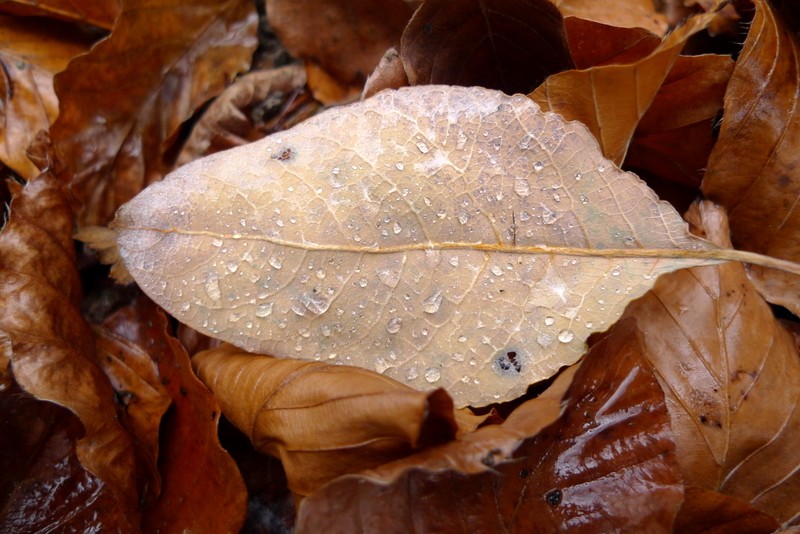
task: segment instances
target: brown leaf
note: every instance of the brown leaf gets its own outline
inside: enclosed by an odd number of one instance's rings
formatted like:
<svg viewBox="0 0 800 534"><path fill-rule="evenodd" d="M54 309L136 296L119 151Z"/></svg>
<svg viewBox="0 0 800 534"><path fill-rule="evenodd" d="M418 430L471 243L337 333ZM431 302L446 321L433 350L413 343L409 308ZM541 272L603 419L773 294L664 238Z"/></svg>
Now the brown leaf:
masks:
<svg viewBox="0 0 800 534"><path fill-rule="evenodd" d="M309 0L302 2L291 0L267 0L267 11L270 23L281 41L292 55L312 64L346 87L354 87L360 92L368 74L377 66L386 49L397 44L412 11L402 0L344 0L333 2L326 0Z"/></svg>
<svg viewBox="0 0 800 534"><path fill-rule="evenodd" d="M266 134L258 127L256 117L260 113L279 112L286 102L303 89L306 80L304 68L297 64L271 70L252 72L238 78L215 99L194 126L189 138L184 145L177 160L177 165L183 165L200 157L262 138Z"/></svg>
<svg viewBox="0 0 800 534"><path fill-rule="evenodd" d="M627 28L612 26L575 17L566 17L563 22L570 52L577 69L586 69L594 66L635 63L651 54L661 44L661 38L651 32L641 28Z"/></svg>
<svg viewBox="0 0 800 534"><path fill-rule="evenodd" d="M618 0L614 2L598 2L594 0L552 0L564 17L570 16L590 20L604 24L613 26L631 28L641 28L658 35L665 35L667 28L666 18L655 10L655 3L651 0Z"/></svg>
<svg viewBox="0 0 800 534"><path fill-rule="evenodd" d="M703 267L673 273L660 279L652 291L629 306L625 317L636 317L643 334L646 357L650 360L665 391L675 433L681 467L686 483L731 495L750 503L782 522L800 513L800 502L796 498L800 489L800 450L796 447L800 434L800 357L793 336L776 321L770 309L748 281L741 265L732 263L714 267ZM705 203L699 211L702 226L713 241L722 245L728 240L723 212Z"/></svg>
<svg viewBox="0 0 800 534"><path fill-rule="evenodd" d="M305 496L339 475L374 467L408 454L413 450L452 439L456 430L452 402L443 389L422 393L382 376L362 369L252 355L228 345L196 354L193 364L202 381L215 393L227 418L248 436L257 450L281 458L292 492Z"/></svg>
<svg viewBox="0 0 800 534"><path fill-rule="evenodd" d="M702 489L689 485L685 490L683 503L677 516L673 531L683 534L710 534L714 533L735 534L765 534L774 532L779 526L778 522L770 516L753 508L750 504L735 498L719 493Z"/></svg>
<svg viewBox="0 0 800 534"><path fill-rule="evenodd" d="M126 507L120 505L113 489L83 467L77 457L75 444L84 431L78 419L67 410L49 402L38 401L14 385L0 392L0 531L18 534L49 532L135 532L139 529L126 514Z"/></svg>
<svg viewBox="0 0 800 534"><path fill-rule="evenodd" d="M552 75L529 96L545 110L559 113L568 120L578 120L585 124L598 140L605 156L618 164L623 161L635 129L649 107L689 37L705 28L714 18L714 14L701 14L691 18L682 26L665 37L661 43L650 55L636 62L619 65L604 65L581 70L572 70ZM626 87L632 90L619 91Z"/></svg>
<svg viewBox="0 0 800 534"><path fill-rule="evenodd" d="M409 85L408 78L402 61L396 48L392 47L385 53L377 67L370 75L366 81L362 95L362 99L370 97L384 89L396 89Z"/></svg>
<svg viewBox="0 0 800 534"><path fill-rule="evenodd" d="M490 468L474 475L452 470L407 469L388 480L379 469L363 477L353 475L340 478L305 499L299 507L296 532L425 532L551 532L668 531L683 496L664 397L647 364L641 359L635 324L629 321L616 326L613 334L594 346L576 375L569 390L563 417L540 433L524 441L510 458L493 463L490 455L485 461Z"/></svg>
<svg viewBox="0 0 800 534"><path fill-rule="evenodd" d="M152 442L152 435L138 434L140 441L153 445L161 445L158 466L162 481L160 493L145 503L142 525L144 532L237 532L242 526L246 509L246 491L235 463L221 447L217 437L217 425L220 413L219 406L211 394L197 379L191 370L188 356L177 341L167 333L167 319L158 307L145 297L139 297L134 303L119 310L104 322L105 327L116 332L119 337L128 340L126 345L135 347L131 352L147 352L146 360L139 361L139 366L148 368L137 373L141 377L156 371L159 380L171 401L171 408L160 422L160 440ZM132 399L140 399L147 386L130 391ZM149 368L148 362L157 369Z"/></svg>
<svg viewBox="0 0 800 534"><path fill-rule="evenodd" d="M509 94L520 92L528 93L550 74L571 68L572 63L565 43L561 16L548 0L505 0L488 3L481 0L427 0L414 14L402 36L400 54L411 85L443 84L486 87L501 90Z"/></svg>
<svg viewBox="0 0 800 534"><path fill-rule="evenodd" d="M647 291L660 273L718 260L773 261L719 248L689 235L684 221L633 175L622 173L602 157L586 128L541 111L528 99L479 88L424 86L385 92L361 103L323 113L286 132L191 163L149 189L119 211L115 224L122 259L139 285L177 318L208 335L232 342L247 350L283 357L332 360L380 371L422 389L446 387L458 406L488 404L518 397L533 382L546 378L582 356L589 333L608 328L629 301Z"/></svg>
<svg viewBox="0 0 800 534"><path fill-rule="evenodd" d="M756 12L741 54L738 59L725 96L725 111L718 140L709 160L702 186L703 194L708 198L726 207L730 216L733 242L737 247L800 262L800 181L797 171L800 160L800 70L798 66L800 48L795 34L765 0L755 0ZM800 317L800 278L783 273L754 268L751 272L754 282L767 299L788 308Z"/></svg>
<svg viewBox="0 0 800 534"><path fill-rule="evenodd" d="M654 188L661 198L670 198L666 193L660 194L666 187L684 186L687 191L686 200L677 207L686 209L695 198L710 153L714 145L713 129L715 120L722 107L723 97L734 63L729 56L706 54L699 56L682 56L678 58L654 98L650 107L638 124L625 160L625 168L654 179L647 180L649 185Z"/></svg>
<svg viewBox="0 0 800 534"><path fill-rule="evenodd" d="M37 17L51 17L63 19L68 21L91 24L100 28L111 29L119 10L120 0L96 0L77 2L70 0L5 0L0 3L0 12L10 13L20 15ZM40 18L38 23L42 23Z"/></svg>
<svg viewBox="0 0 800 534"><path fill-rule="evenodd" d="M39 174L39 170L24 152L40 130L47 129L58 115L58 102L53 87L53 76L65 68L69 60L88 49L91 43L87 37L68 25L55 21L0 15L0 98L0 140L0 161L25 179L30 180Z"/></svg>
<svg viewBox="0 0 800 534"><path fill-rule="evenodd" d="M136 0L126 3L112 34L85 55L75 59L55 80L56 92L60 100L60 115L50 131L59 165L58 175L85 206L79 218L83 224L102 224L108 221L118 206L132 197L147 184L160 178L170 167L164 155L180 124L208 99L220 91L237 72L247 68L256 42L254 35L257 19L253 3L245 0L210 1L153 5L145 0Z"/></svg>
<svg viewBox="0 0 800 534"><path fill-rule="evenodd" d="M96 475L110 490L123 517L132 524L138 524L138 476L131 439L118 421L113 391L94 359L94 342L91 329L80 314L80 285L74 260L74 247L71 237L72 217L59 183L51 176L44 173L15 194L10 209L9 220L0 233L0 331L10 342L8 353L15 378L21 387L38 398L65 406L78 416L85 430L85 436L77 442L76 453L83 466Z"/></svg>

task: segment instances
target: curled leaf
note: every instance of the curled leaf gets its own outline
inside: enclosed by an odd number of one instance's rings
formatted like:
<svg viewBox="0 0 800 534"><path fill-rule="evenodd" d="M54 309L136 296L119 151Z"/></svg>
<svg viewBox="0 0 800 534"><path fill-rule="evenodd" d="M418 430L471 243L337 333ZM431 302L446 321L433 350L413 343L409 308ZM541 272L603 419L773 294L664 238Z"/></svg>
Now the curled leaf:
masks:
<svg viewBox="0 0 800 534"><path fill-rule="evenodd" d="M691 236L680 216L633 175L621 172L601 155L585 127L541 110L527 98L479 88L424 86L383 93L356 105L331 110L281 134L191 163L146 191L120 210L114 222L122 259L138 284L173 315L200 331L252 351L278 356L334 361L374 369L419 388L446 387L458 406L487 404L521 395L530 383L546 378L581 357L589 333L608 328L629 301L647 291L659 274L684 267L744 257Z"/></svg>

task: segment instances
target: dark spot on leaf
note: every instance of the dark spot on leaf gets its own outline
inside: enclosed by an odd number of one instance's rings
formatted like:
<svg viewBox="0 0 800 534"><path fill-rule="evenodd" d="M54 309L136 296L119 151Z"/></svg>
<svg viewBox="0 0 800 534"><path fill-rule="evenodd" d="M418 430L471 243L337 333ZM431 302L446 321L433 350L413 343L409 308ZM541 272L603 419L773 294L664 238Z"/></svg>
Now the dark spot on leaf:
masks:
<svg viewBox="0 0 800 534"><path fill-rule="evenodd" d="M426 36L428 36L432 35L433 31L433 27L431 23L425 23L423 26L423 31Z"/></svg>
<svg viewBox="0 0 800 534"><path fill-rule="evenodd" d="M279 161L284 162L292 160L296 155L295 151L291 148L287 147L281 152L277 154L273 154L270 159L275 159Z"/></svg>
<svg viewBox="0 0 800 534"><path fill-rule="evenodd" d="M211 419L212 421L216 419L217 413L215 410L211 412Z"/></svg>
<svg viewBox="0 0 800 534"><path fill-rule="evenodd" d="M498 354L495 359L494 366L497 373L504 376L520 374L523 367L520 354L514 350L506 350Z"/></svg>
<svg viewBox="0 0 800 534"><path fill-rule="evenodd" d="M496 448L489 451L481 460L482 463L487 466L490 467L494 466L497 462L497 457L503 454L501 450Z"/></svg>
<svg viewBox="0 0 800 534"><path fill-rule="evenodd" d="M188 390L184 386L180 386L179 390L181 395L183 396L187 396L188 394Z"/></svg>
<svg viewBox="0 0 800 534"><path fill-rule="evenodd" d="M553 506L559 505L562 501L563 496L561 490L555 489L550 491L545 495L545 499L547 503Z"/></svg>
<svg viewBox="0 0 800 534"><path fill-rule="evenodd" d="M519 473L519 477L523 479L528 477L530 473L528 469L521 469Z"/></svg>

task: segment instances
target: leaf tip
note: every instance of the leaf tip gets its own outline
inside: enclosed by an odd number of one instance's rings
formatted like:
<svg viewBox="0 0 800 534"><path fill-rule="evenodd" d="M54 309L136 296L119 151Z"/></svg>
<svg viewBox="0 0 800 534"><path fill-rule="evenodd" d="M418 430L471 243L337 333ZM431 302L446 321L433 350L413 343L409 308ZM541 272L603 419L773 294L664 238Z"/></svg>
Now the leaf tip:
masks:
<svg viewBox="0 0 800 534"><path fill-rule="evenodd" d="M135 281L125 266L122 260L117 243L117 232L110 228L103 226L89 226L81 228L74 234L74 238L84 243L97 252L100 262L107 265L111 265L111 269L110 273L113 279L119 284L126 285Z"/></svg>

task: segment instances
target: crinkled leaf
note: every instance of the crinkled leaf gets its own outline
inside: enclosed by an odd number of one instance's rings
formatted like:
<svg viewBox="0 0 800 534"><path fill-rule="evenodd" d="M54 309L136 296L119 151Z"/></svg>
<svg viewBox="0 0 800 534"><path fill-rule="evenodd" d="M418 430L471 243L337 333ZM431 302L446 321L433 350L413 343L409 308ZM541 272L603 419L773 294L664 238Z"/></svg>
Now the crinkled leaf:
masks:
<svg viewBox="0 0 800 534"><path fill-rule="evenodd" d="M658 47L646 57L633 63L597 66L582 70L572 70L552 75L529 96L544 109L561 114L568 120L578 120L585 124L598 140L605 156L619 164L623 161L635 129L649 107L689 37L706 28L715 16L709 13L692 17L682 26L666 36ZM619 88L630 88L623 92Z"/></svg>
<svg viewBox="0 0 800 534"><path fill-rule="evenodd" d="M783 522L800 514L800 450L796 445L800 439L800 353L793 337L774 317L770 308L749 283L741 265L733 263L719 266L690 269L662 277L649 293L629 306L624 316L636 317L642 331L646 356L652 363L666 394L683 474L687 483L728 494L743 500ZM706 204L699 213L702 226L712 241L722 245L728 240L724 215Z"/></svg>
<svg viewBox="0 0 800 534"><path fill-rule="evenodd" d="M487 87L502 90L510 94L517 92L529 93L550 74L571 68L572 63L564 40L562 18L548 0L497 0L490 2L482 0L428 0L417 10L402 35L400 54L411 85L444 84Z"/></svg>
<svg viewBox="0 0 800 534"><path fill-rule="evenodd" d="M391 479L379 469L360 476L352 475L339 478L305 499L299 507L296 532L382 532L386 533L421 532L545 532L566 530L576 532L642 531L669 531L683 493L663 394L647 363L642 360L634 322L629 321L615 327L614 333L592 348L567 391L563 417L539 433L525 440L509 458L491 453L484 459L487 469L471 474L452 469L430 470L422 466L397 472L389 468Z"/></svg>
<svg viewBox="0 0 800 534"><path fill-rule="evenodd" d="M660 273L740 255L690 236L682 219L633 175L621 172L602 156L584 126L541 111L528 99L479 88L426 86L382 93L360 104L328 111L284 133L191 163L150 188L120 210L115 222L122 259L139 285L171 313L194 328L249 350L277 356L327 360L374 369L419 388L447 387L457 405L484 404L520 396L528 386L580 358L590 333L610 326L629 301L647 291Z"/></svg>
<svg viewBox="0 0 800 534"><path fill-rule="evenodd" d="M659 35L663 35L667 29L667 22L664 15L656 11L655 4L652 0L617 0L613 2L598 2L594 0L552 0L564 17L577 17L613 26L631 28L642 28Z"/></svg>
<svg viewBox="0 0 800 534"><path fill-rule="evenodd" d="M181 123L239 72L247 69L256 41L254 36L257 19L253 3L247 0L211 1L166 4L149 0L135 0L125 4L111 35L85 55L75 59L54 81L60 103L60 115L50 131L59 165L58 176L70 186L77 199L85 205L79 220L94 224L107 222L117 208L151 182L160 178L170 167L164 156Z"/></svg>
<svg viewBox="0 0 800 534"><path fill-rule="evenodd" d="M9 340L8 354L15 379L23 389L40 399L60 404L77 415L86 433L77 443L76 452L83 466L97 476L111 491L122 516L133 525L138 523L138 492L139 474L130 437L119 422L113 390L95 360L94 338L91 329L80 314L81 290L75 263L72 237L72 215L59 183L48 174L43 174L18 191L11 204L9 221L0 234L0 330Z"/></svg>
<svg viewBox="0 0 800 534"><path fill-rule="evenodd" d="M33 179L40 171L26 155L26 150L39 130L47 129L58 115L58 102L53 87L53 76L64 69L72 58L88 49L91 41L65 24L37 19L0 15L0 96L0 161L25 179Z"/></svg>
<svg viewBox="0 0 800 534"><path fill-rule="evenodd" d="M456 430L452 402L443 390L423 393L378 374L356 368L251 355L229 345L199 353L192 360L200 377L216 395L227 418L246 434L257 449L281 459L293 492L306 495L340 475L374 467L406 455L417 449L452 439Z"/></svg>
<svg viewBox="0 0 800 534"><path fill-rule="evenodd" d="M565 31L570 53L577 69L584 69L595 66L604 65L634 63L646 57L656 49L661 42L661 38L651 32L641 28L626 28L613 26L575 17L565 17L564 22Z"/></svg>
<svg viewBox="0 0 800 534"><path fill-rule="evenodd" d="M5 0L0 3L0 12L10 13L27 16L40 17L40 22L45 17L58 18L74 22L91 24L101 28L110 29L113 25L116 17L119 12L121 0L88 0L77 2L73 0Z"/></svg>
<svg viewBox="0 0 800 534"><path fill-rule="evenodd" d="M702 186L704 195L726 207L730 215L733 242L737 247L800 262L800 176L797 171L800 159L800 51L797 35L766 1L755 0L756 12L726 92L724 114L719 138L710 157ZM800 317L800 280L797 276L755 268L751 272L760 290L771 301L787 307Z"/></svg>

